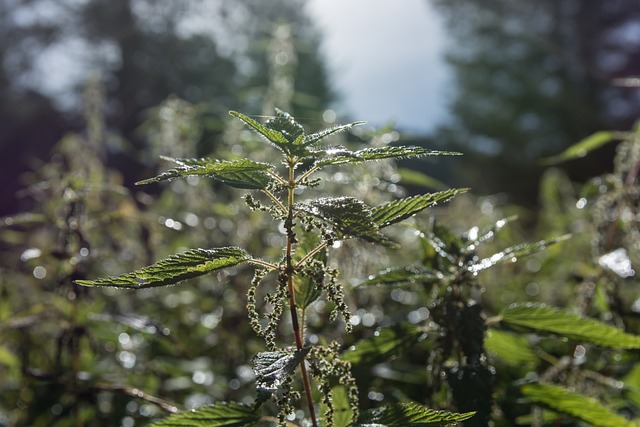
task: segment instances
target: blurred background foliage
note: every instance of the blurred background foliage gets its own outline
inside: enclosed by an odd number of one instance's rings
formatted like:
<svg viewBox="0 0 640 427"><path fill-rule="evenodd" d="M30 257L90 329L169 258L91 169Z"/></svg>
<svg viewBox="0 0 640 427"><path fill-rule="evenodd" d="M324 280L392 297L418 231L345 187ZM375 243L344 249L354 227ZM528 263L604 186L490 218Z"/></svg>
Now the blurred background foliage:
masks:
<svg viewBox="0 0 640 427"><path fill-rule="evenodd" d="M269 116L276 106L292 113L312 131L349 118L335 116L331 107L339 100L319 45L323 36L306 13L304 0L205 2L127 0L99 1L6 0L0 3L0 327L0 425L67 426L138 426L158 416L220 400L248 401L254 389L250 357L263 348L246 322L245 293L252 273L240 269L193 281L178 288L137 292L81 289L72 280L122 273L187 248L237 245L264 257L284 239L276 224L245 208L238 193L194 178L141 188L131 184L166 167L158 156L272 159L251 134L227 118L231 109L255 116ZM640 90L625 77L640 75L640 11L632 2L621 0L511 2L500 0L431 0L451 34L447 54L453 81L450 102L451 117L428 135L407 135L392 127L342 136L335 145L412 143L466 154L433 162L378 163L354 168L355 180L338 168L324 175L323 191L357 195L373 205L403 193L422 192L442 186L472 187L472 192L394 232L405 248L397 254L349 241L334 251L345 284L355 286L348 293L355 330L344 346L373 335L377 327L402 324L432 325L441 289L356 287L370 275L391 266L435 259L416 235L432 232L434 221L457 235L479 226L480 230L514 214L519 216L482 249L489 255L519 243L571 233L573 237L559 246L478 275L465 298L480 301L490 317L513 302L545 302L640 333L637 276L640 260L638 167L640 158L637 133L552 168L539 162L599 130L631 131L640 114ZM539 339L545 356L525 354L523 364L508 358L494 335L486 355L499 373L494 384L497 419L541 426L554 417L529 407L515 391L517 381L539 375L565 385L590 384L576 371L555 363L576 353L565 340ZM449 362L430 352L441 343L431 337L393 361L359 367L363 405L409 397L438 409L452 409L440 377L433 377L435 358L443 373ZM637 355L588 348L577 364L625 386L596 389L592 394L631 417L639 417ZM331 337L331 327L321 307L309 322L310 338ZM42 89L41 77L72 80L76 91L56 94ZM55 51L78 52L69 76L56 75Z"/></svg>

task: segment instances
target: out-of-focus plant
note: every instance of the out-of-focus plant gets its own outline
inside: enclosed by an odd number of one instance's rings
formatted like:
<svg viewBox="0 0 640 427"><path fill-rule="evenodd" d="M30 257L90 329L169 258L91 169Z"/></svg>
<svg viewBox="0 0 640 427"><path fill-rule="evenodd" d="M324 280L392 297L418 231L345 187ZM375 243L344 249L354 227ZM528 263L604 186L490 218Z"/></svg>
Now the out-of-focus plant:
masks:
<svg viewBox="0 0 640 427"><path fill-rule="evenodd" d="M153 402L153 407L173 411L174 405L145 391L147 384L139 383L133 388L112 378L117 373L126 378L128 369L125 354L117 351L119 328L113 325L127 323L107 314L114 307L98 295L91 296L72 281L83 279L119 265L138 264L146 259L144 240L141 233L139 212L129 193L119 182L119 175L104 168L104 150L107 139L114 137L105 130L102 111L104 104L100 83L93 79L87 86L85 115L86 129L83 135L70 134L59 142L50 161L41 165L27 178L30 183L22 195L36 202L32 211L0 219L0 237L3 251L0 284L0 395L0 425L113 425L127 416L125 405L131 398Z"/></svg>
<svg viewBox="0 0 640 427"><path fill-rule="evenodd" d="M259 258L236 246L188 250L131 273L94 280L76 280L80 285L118 287L138 289L170 285L245 263L253 265L256 269L247 293L249 321L255 332L265 340L266 350L258 353L252 359L258 393L253 404L219 403L167 418L156 425L251 425L261 420L277 419L282 426L300 417L294 409L303 394L293 386L293 374L298 368L307 410L306 418L313 426L318 425L317 407L324 407L322 417L326 425L405 425L409 423L447 424L470 417L472 413L458 414L431 411L417 404L392 405L360 413L356 385L350 373L350 363L339 358L337 343L312 343L305 340L306 318L319 307L329 307L331 321L343 316L346 329L350 329L350 314L344 299L343 289L337 280L338 271L327 264L330 248L339 242L353 238L385 246L397 245L380 230L408 218L440 201L446 201L462 190L450 190L391 201L372 208L354 197L328 194L298 202L305 190L319 186L320 180L314 174L324 168L335 165L349 165L382 159L449 154L416 147L370 147L355 151L342 147L320 145L320 141L333 134L348 130L358 123L335 127L309 134L288 114L278 110L276 116L263 124L239 113L231 112L281 153L281 165L250 160L170 159L179 166L139 183L145 184L192 176L211 178L232 187L254 191L244 197L250 209L268 213L285 237L280 255L275 262ZM294 347L282 346L277 342L287 324L293 332ZM258 409L270 399L278 405L277 418L259 413ZM286 306L290 311L290 324L281 320ZM311 387L311 376L318 383L316 391Z"/></svg>
<svg viewBox="0 0 640 427"><path fill-rule="evenodd" d="M543 179L538 233L545 236L571 233L571 238L557 245L564 237L503 248L495 245L510 218L500 220L483 232L477 225L460 234L441 222L456 222L457 227L466 220L451 221L451 206L428 227L417 227L418 240L422 243L421 256L409 265L396 264L361 284L364 293L374 286L395 285L391 293L392 304L384 306L389 315L374 336L355 343L341 357L357 366L356 377L366 379L363 385L372 397L394 395L401 399L427 395L427 404L460 411L473 407L477 414L464 425L579 425L583 423L596 426L637 425L640 331L636 274L640 244L638 210L640 195L640 134L637 129L632 132L598 132L545 163L578 159L608 142L619 140L613 172L580 186L571 182L560 172L551 168ZM498 210L493 200L463 205L482 211ZM416 379L417 372L427 379L426 385ZM404 313L393 305L405 306ZM527 254L525 261L513 263Z"/></svg>

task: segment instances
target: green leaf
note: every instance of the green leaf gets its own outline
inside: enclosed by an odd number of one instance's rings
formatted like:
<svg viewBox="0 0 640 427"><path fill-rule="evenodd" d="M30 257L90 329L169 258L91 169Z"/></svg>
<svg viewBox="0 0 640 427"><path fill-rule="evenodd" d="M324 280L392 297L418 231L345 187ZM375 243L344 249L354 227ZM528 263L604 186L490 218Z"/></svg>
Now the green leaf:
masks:
<svg viewBox="0 0 640 427"><path fill-rule="evenodd" d="M589 342L600 346L623 349L635 349L640 348L640 336L629 334L615 327L597 321L593 319L583 317L555 308L539 304L515 304L503 310L500 315L500 323L517 328L523 328L541 333L553 333L580 342Z"/></svg>
<svg viewBox="0 0 640 427"><path fill-rule="evenodd" d="M383 285L417 284L432 285L440 283L447 278L442 272L421 266L407 266L403 267L392 267L377 274L371 277L366 281L360 284L360 286Z"/></svg>
<svg viewBox="0 0 640 427"><path fill-rule="evenodd" d="M352 420L353 412L350 404L346 387L341 384L331 387L331 401L334 409L333 420L333 427L350 427L352 424ZM327 425L329 421L323 413L322 421L324 421L322 425ZM322 403L320 407L326 410L326 405Z"/></svg>
<svg viewBox="0 0 640 427"><path fill-rule="evenodd" d="M615 140L615 133L611 131L599 131L571 146L561 153L555 156L541 160L543 165L551 165L560 163L572 159L584 157L590 152L602 146L611 141Z"/></svg>
<svg viewBox="0 0 640 427"><path fill-rule="evenodd" d="M253 357L252 361L256 375L256 386L260 392L272 393L281 390L286 381L296 368L303 360L311 348L307 348L293 352L272 351L274 352L262 352Z"/></svg>
<svg viewBox="0 0 640 427"><path fill-rule="evenodd" d="M624 387L624 397L637 407L640 407L640 363L636 363L627 374L623 377Z"/></svg>
<svg viewBox="0 0 640 427"><path fill-rule="evenodd" d="M32 225L46 223L48 218L43 214L35 213L19 213L19 214L3 217L0 218L0 228L10 227L15 226Z"/></svg>
<svg viewBox="0 0 640 427"><path fill-rule="evenodd" d="M376 207L372 209L372 220L381 228L397 223L414 215L424 209L435 205L439 202L444 203L452 199L455 195L466 192L468 189L451 189L449 190L416 196L393 201Z"/></svg>
<svg viewBox="0 0 640 427"><path fill-rule="evenodd" d="M11 351L6 347L4 345L0 345L0 366L4 366L10 368L15 368L20 365L20 361L18 357Z"/></svg>
<svg viewBox="0 0 640 427"><path fill-rule="evenodd" d="M596 399L578 393L557 385L545 384L526 384L521 389L524 395L528 397L530 401L543 405L556 411L570 415L585 422L590 425L600 427L613 427L634 426L636 425L622 416L609 409Z"/></svg>
<svg viewBox="0 0 640 427"><path fill-rule="evenodd" d="M334 198L322 198L303 203L297 204L296 209L316 217L322 220L328 225L334 228L345 236L360 238L375 243L391 246L395 246L395 243L379 232L377 224L373 223L371 209L365 204L359 200L352 197L338 197Z"/></svg>
<svg viewBox="0 0 640 427"><path fill-rule="evenodd" d="M425 188L439 190L443 190L447 188L447 185L440 181L432 177L422 173L413 169L405 168L398 168L397 171L400 176L401 181L403 185L410 185L417 186Z"/></svg>
<svg viewBox="0 0 640 427"><path fill-rule="evenodd" d="M357 427L412 427L445 426L452 425L458 422L466 420L473 416L476 412L460 413L453 413L445 411L437 411L425 408L416 403L400 403L379 408L365 412L359 416Z"/></svg>
<svg viewBox="0 0 640 427"><path fill-rule="evenodd" d="M542 251L550 246L570 238L570 235L565 235L557 238L531 243L527 243L508 248L489 257L483 259L478 262L473 263L467 266L468 270L473 273L477 273L481 271L499 264L507 262L513 262L518 258Z"/></svg>
<svg viewBox="0 0 640 427"><path fill-rule="evenodd" d="M511 216L509 217L500 219L491 226L481 230L476 226L466 231L463 235L466 246L465 250L469 252L477 249L479 245L492 240L495 236L497 232L501 230L507 224L517 219L517 216Z"/></svg>
<svg viewBox="0 0 640 427"><path fill-rule="evenodd" d="M365 122L358 121L360 122L355 122L345 125L341 125L326 129L320 131L309 135L306 135L301 143L306 147L313 146L323 139L333 134L340 133L348 130L358 125L364 124Z"/></svg>
<svg viewBox="0 0 640 427"><path fill-rule="evenodd" d="M263 125L252 119L240 113L231 110L230 114L238 118L288 156L306 156L310 153L307 147L315 143L320 139L334 133L348 129L354 124L327 129L313 135L305 136L304 129L291 115L277 108L275 117L269 120Z"/></svg>
<svg viewBox="0 0 640 427"><path fill-rule="evenodd" d="M399 354L411 347L424 335L424 331L416 325L406 323L402 323L391 327L378 330L373 337L364 339L357 342L341 355L341 359L350 362L355 365L367 364L370 365L387 360L391 357Z"/></svg>
<svg viewBox="0 0 640 427"><path fill-rule="evenodd" d="M251 258L244 250L236 247L225 247L213 249L193 249L180 254L173 255L152 265L130 273L93 280L78 280L74 283L85 286L108 286L140 289L145 288L172 285L184 280L196 277L224 268L234 266Z"/></svg>
<svg viewBox="0 0 640 427"><path fill-rule="evenodd" d="M272 131L277 132L284 137L287 145L298 145L302 143L304 136L304 128L298 123L294 119L290 114L281 110L276 108L276 116L265 123L264 127Z"/></svg>
<svg viewBox="0 0 640 427"><path fill-rule="evenodd" d="M377 147L367 148L356 151L351 151L341 147L334 147L324 150L319 151L316 153L325 157L315 162L315 166L320 167L328 165L332 165L348 163L358 163L373 160L379 160L391 158L401 158L420 157L438 155L458 155L461 153L429 150L422 147L414 147L400 146L396 147L389 146L385 147Z"/></svg>
<svg viewBox="0 0 640 427"><path fill-rule="evenodd" d="M256 162L246 159L234 161L219 161L208 159L177 159L166 157L162 158L179 164L180 166L163 173L155 177L143 180L136 183L138 185L153 183L173 179L178 177L197 176L203 176L215 179L236 188L251 189L265 189L272 179L266 171L273 168L271 164Z"/></svg>
<svg viewBox="0 0 640 427"><path fill-rule="evenodd" d="M487 332L484 342L486 350L502 361L511 366L516 367L525 367L534 364L538 361L538 357L530 346L528 341L525 337L494 329Z"/></svg>
<svg viewBox="0 0 640 427"><path fill-rule="evenodd" d="M306 308L320 296L321 292L321 287L316 285L312 277L298 275L295 279L294 284L295 299L298 306L302 308ZM294 263L296 263L322 243L320 238L317 234L311 233L304 233L300 239L300 244L296 250L293 259ZM316 252L311 259L321 261L325 266L327 261L327 252L326 248ZM315 278L318 282L324 279L324 271L320 271L320 277Z"/></svg>
<svg viewBox="0 0 640 427"><path fill-rule="evenodd" d="M230 402L230 403L223 402L208 406L201 407L193 410L179 413L171 416L151 425L150 427L248 427L253 425L260 421L260 415L256 414L252 407L243 404Z"/></svg>
<svg viewBox="0 0 640 427"><path fill-rule="evenodd" d="M243 121L247 125L263 137L269 142L276 146L277 148L286 153L286 149L288 142L284 135L276 130L272 129L268 127L264 126L251 118L243 114L234 111L230 111L231 115Z"/></svg>

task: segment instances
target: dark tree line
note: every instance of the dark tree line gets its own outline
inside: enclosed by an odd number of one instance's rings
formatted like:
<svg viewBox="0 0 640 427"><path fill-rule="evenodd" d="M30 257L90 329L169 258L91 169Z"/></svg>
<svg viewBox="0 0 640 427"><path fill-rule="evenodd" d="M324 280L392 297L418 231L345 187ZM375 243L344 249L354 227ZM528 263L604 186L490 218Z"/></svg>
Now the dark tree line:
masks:
<svg viewBox="0 0 640 427"><path fill-rule="evenodd" d="M454 96L450 106L452 117L450 123L440 127L433 137L448 148L455 148L465 153L464 160L452 162L459 179L481 193L507 192L515 201L531 205L536 202L538 178L542 170L537 161L542 157L553 155L598 130L609 129L629 129L640 114L640 98L638 91L615 85L615 79L640 74L640 47L639 43L640 10L635 3L623 0L562 0L539 0L532 2L495 0L471 1L465 0L447 1L433 0L436 9L441 13L452 36L447 56L454 78ZM597 155L565 165L575 179L584 179L603 172L610 164L613 151L612 147L601 150Z"/></svg>
<svg viewBox="0 0 640 427"><path fill-rule="evenodd" d="M266 2L243 0L231 2L169 1L160 3L148 0L76 1L47 2L38 0L29 2L7 1L0 5L0 96L0 167L4 184L0 196L0 213L5 214L18 210L14 194L20 186L19 175L32 166L34 158L47 159L52 146L65 132L81 130L83 125L81 89L90 75L97 75L104 85L107 99L106 118L107 129L121 139L120 149L110 148L108 158L110 164L123 172L126 183L131 184L145 173L141 158L148 142L139 130L147 109L158 105L171 94L200 105L208 118L205 126L203 155L212 151L229 108L260 114L259 101L269 78L267 46L276 25L287 22L295 39L298 60L293 69L296 95L290 109L295 114L318 115L332 98L323 62L319 55L319 34L305 14L304 0L282 0ZM48 79L59 80L60 74L69 72L76 77L69 91L52 95L46 90ZM73 70L59 69L50 59L55 51L71 55L74 59Z"/></svg>

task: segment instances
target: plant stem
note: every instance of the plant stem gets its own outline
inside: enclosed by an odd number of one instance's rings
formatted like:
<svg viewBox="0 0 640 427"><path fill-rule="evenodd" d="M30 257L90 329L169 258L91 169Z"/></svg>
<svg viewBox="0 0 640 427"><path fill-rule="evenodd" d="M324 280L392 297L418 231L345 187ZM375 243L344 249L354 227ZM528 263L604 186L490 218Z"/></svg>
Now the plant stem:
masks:
<svg viewBox="0 0 640 427"><path fill-rule="evenodd" d="M312 257L318 252L323 249L327 247L327 243L323 241L323 243L319 245L304 256L301 260L296 263L295 268L297 268L303 265L306 261Z"/></svg>
<svg viewBox="0 0 640 427"><path fill-rule="evenodd" d="M297 350L303 350L303 342L301 330L298 318L293 277L295 270L292 259L293 253L293 244L295 240L295 236L293 230L293 214L294 192L296 184L294 174L294 169L295 163L293 159L289 159L288 211L288 216L285 222L285 227L287 234L286 251L285 262L286 260L285 272L287 279L287 285L292 324L295 340ZM307 372L304 357L300 364L301 373L304 390L311 420L314 427L318 427L312 395L308 372Z"/></svg>

